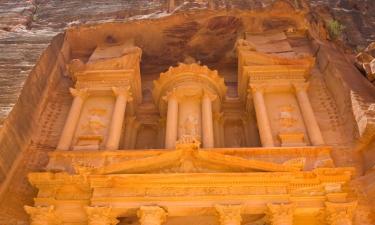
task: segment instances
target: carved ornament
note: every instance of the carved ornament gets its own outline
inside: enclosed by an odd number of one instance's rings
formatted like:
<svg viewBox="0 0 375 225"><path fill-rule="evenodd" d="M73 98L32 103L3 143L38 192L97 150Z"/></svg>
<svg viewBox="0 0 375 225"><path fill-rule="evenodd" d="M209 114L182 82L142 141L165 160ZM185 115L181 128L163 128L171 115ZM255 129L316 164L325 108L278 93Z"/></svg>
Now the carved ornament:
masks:
<svg viewBox="0 0 375 225"><path fill-rule="evenodd" d="M92 207L85 207L88 218L88 225L115 225L119 223L119 219L118 221L115 216L112 213L112 208L110 207L103 207L96 206Z"/></svg>

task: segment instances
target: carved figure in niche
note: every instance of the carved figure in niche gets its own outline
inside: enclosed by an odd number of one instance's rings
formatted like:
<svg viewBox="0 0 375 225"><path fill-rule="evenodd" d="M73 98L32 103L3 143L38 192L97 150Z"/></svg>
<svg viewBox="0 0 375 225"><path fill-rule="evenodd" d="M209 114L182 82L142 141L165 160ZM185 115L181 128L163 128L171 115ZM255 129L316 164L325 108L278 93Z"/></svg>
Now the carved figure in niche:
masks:
<svg viewBox="0 0 375 225"><path fill-rule="evenodd" d="M279 120L281 126L285 128L290 128L294 126L296 124L297 120L297 119L294 118L293 113L295 109L292 105L288 104L290 105L285 105L280 107Z"/></svg>
<svg viewBox="0 0 375 225"><path fill-rule="evenodd" d="M104 117L106 114L107 110L99 108L93 108L89 110L90 115L88 116L88 120L86 124L84 124L82 128L83 128L85 134L88 135L99 135L104 128L106 127L104 119Z"/></svg>
<svg viewBox="0 0 375 225"><path fill-rule="evenodd" d="M187 136L198 137L198 119L192 115L189 115L185 121L182 126L182 133Z"/></svg>

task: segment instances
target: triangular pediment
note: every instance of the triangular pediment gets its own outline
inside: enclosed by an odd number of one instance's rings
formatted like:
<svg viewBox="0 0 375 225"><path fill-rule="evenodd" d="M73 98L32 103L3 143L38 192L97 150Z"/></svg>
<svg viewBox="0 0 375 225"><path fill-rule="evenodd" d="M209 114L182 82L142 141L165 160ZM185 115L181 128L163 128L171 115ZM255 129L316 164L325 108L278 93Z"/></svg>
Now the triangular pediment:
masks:
<svg viewBox="0 0 375 225"><path fill-rule="evenodd" d="M281 172L300 171L303 167L304 159L297 159L280 164L276 163L250 159L220 153L198 148L192 144L185 144L184 146L180 146L175 150L148 157L135 159L114 163L101 167L92 169L89 173L96 174L131 174L164 173L191 173L224 172L254 172L258 171Z"/></svg>

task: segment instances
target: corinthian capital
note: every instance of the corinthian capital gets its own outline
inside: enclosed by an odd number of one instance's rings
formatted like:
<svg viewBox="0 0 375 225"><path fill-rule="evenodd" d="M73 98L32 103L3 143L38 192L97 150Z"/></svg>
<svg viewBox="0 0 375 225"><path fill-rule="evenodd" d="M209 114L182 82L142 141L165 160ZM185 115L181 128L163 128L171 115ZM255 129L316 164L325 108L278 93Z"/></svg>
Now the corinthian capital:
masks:
<svg viewBox="0 0 375 225"><path fill-rule="evenodd" d="M357 202L355 200L354 202L342 203L337 203L327 202L325 203L326 207L326 217L328 224L333 225L352 225L353 217L355 211L357 206Z"/></svg>
<svg viewBox="0 0 375 225"><path fill-rule="evenodd" d="M242 213L243 206L241 205L216 205L215 208L218 214L220 223L222 225L240 225L242 220L241 211Z"/></svg>
<svg viewBox="0 0 375 225"><path fill-rule="evenodd" d="M293 217L295 206L293 203L289 203L283 204L284 203L278 204L274 204L270 203L272 204L267 204L268 210L267 214L269 218L272 225L292 225L293 223Z"/></svg>
<svg viewBox="0 0 375 225"><path fill-rule="evenodd" d="M30 225L58 225L62 224L55 212L54 206L40 206L34 207L28 206L24 206L25 211L30 215Z"/></svg>
<svg viewBox="0 0 375 225"><path fill-rule="evenodd" d="M209 91L205 90L203 90L203 92L202 97L204 98L208 98L212 101L214 101L217 97L218 96L214 94Z"/></svg>
<svg viewBox="0 0 375 225"><path fill-rule="evenodd" d="M164 223L166 221L167 213L164 209L158 206L141 206L137 213L138 216L140 220L140 224L143 225L160 225Z"/></svg>
<svg viewBox="0 0 375 225"><path fill-rule="evenodd" d="M86 212L88 216L88 225L115 225L119 222L116 218L112 213L112 208L110 207L100 207L97 206L93 207L86 207Z"/></svg>
<svg viewBox="0 0 375 225"><path fill-rule="evenodd" d="M81 97L83 99L87 98L89 95L89 93L87 88L79 89L69 88L69 90L72 95L72 96L77 97Z"/></svg>
<svg viewBox="0 0 375 225"><path fill-rule="evenodd" d="M254 94L255 93L259 92L264 93L266 86L265 84L251 84L250 83L248 92L250 93L250 92Z"/></svg>
<svg viewBox="0 0 375 225"><path fill-rule="evenodd" d="M112 87L112 90L115 96L117 96L121 95L125 97L129 102L133 100L131 90L130 92L130 87L128 86L124 87Z"/></svg>
<svg viewBox="0 0 375 225"><path fill-rule="evenodd" d="M177 94L177 90L175 88L172 90L167 92L165 96L162 97L163 100L168 101L171 99L176 99L178 98Z"/></svg>

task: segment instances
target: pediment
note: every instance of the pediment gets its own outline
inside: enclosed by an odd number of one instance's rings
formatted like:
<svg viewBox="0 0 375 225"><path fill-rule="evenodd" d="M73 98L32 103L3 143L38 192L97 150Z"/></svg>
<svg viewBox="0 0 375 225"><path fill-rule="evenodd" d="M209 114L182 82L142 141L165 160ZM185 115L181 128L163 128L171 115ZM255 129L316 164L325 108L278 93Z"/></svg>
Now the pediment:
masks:
<svg viewBox="0 0 375 225"><path fill-rule="evenodd" d="M97 168L90 169L89 174L131 174L164 173L188 173L243 172L269 171L270 172L286 172L301 171L304 165L304 158L297 158L280 164L276 163L250 159L248 159L236 156L228 155L199 148L193 144L186 144L178 146L176 150L166 152L155 156L149 156L144 158L132 159L114 163ZM76 165L76 171L81 171L86 169Z"/></svg>

